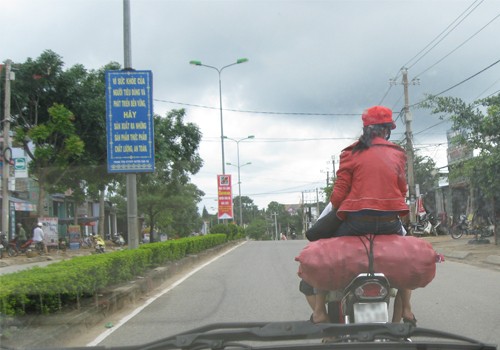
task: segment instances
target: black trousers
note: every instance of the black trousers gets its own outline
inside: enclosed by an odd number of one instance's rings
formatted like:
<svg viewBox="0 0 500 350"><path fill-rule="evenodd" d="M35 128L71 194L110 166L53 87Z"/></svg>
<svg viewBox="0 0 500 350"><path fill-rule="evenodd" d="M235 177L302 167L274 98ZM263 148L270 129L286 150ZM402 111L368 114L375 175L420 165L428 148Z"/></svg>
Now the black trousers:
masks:
<svg viewBox="0 0 500 350"><path fill-rule="evenodd" d="M343 221L336 216L337 210L333 210L317 221L310 229L306 231L306 238L310 241L314 241L325 238L330 238L335 236L335 233Z"/></svg>

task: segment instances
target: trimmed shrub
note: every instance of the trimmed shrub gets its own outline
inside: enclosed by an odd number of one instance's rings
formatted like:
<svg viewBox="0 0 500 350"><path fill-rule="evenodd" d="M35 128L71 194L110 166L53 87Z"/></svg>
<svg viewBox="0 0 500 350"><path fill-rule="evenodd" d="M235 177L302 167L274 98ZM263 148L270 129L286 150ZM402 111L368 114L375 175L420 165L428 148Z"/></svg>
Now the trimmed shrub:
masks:
<svg viewBox="0 0 500 350"><path fill-rule="evenodd" d="M0 313L7 315L21 315L29 313L53 313L68 305L75 305L79 307L81 298L95 295L100 289L130 280L154 267L160 266L170 261L178 260L190 254L196 254L202 251L224 243L228 240L226 234L211 234L209 235L185 238L177 240L141 245L138 249L118 251L109 253L78 257L51 264L43 268L38 267L6 275L0 276Z"/></svg>

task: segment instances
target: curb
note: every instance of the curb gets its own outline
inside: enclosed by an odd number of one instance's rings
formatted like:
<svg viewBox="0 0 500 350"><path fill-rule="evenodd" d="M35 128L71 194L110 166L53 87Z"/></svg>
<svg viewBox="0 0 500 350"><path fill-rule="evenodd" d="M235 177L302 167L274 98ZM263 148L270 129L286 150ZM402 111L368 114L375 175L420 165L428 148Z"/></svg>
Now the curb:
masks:
<svg viewBox="0 0 500 350"><path fill-rule="evenodd" d="M138 303L143 296L157 288L174 275L189 269L198 262L216 255L223 251L227 250L240 243L240 241L232 241L217 247L212 248L198 254L189 256L182 259L154 269L130 282L104 289L87 305L78 310L60 314L40 315L19 320L11 317L7 322L2 333L10 336L2 339L3 346L12 346L16 348L44 348L64 347L69 333L73 335L84 334L92 327L123 308L127 305Z"/></svg>
<svg viewBox="0 0 500 350"><path fill-rule="evenodd" d="M500 266L500 256L498 255L489 255L491 256L487 256L486 261L485 259L486 262L491 264L498 265Z"/></svg>
<svg viewBox="0 0 500 350"><path fill-rule="evenodd" d="M470 255L470 252L466 251L454 251L450 252L445 252L444 255L445 257L458 259L462 260L466 258Z"/></svg>

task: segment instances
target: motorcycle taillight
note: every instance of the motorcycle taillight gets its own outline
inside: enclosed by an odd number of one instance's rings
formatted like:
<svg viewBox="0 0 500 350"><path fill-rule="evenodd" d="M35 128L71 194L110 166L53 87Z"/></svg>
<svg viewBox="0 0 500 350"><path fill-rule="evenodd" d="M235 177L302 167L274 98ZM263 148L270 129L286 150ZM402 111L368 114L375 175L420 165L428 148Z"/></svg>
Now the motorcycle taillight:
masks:
<svg viewBox="0 0 500 350"><path fill-rule="evenodd" d="M363 299L378 299L387 297L388 292L387 288L381 284L375 281L369 281L359 286L355 289L355 294L358 298Z"/></svg>

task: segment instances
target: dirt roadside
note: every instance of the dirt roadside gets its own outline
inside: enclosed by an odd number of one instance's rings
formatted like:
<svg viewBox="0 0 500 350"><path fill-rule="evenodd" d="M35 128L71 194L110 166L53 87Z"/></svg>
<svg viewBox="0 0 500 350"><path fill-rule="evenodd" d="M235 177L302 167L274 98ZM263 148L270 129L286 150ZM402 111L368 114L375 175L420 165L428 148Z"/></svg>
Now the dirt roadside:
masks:
<svg viewBox="0 0 500 350"><path fill-rule="evenodd" d="M473 236L465 236L458 239L453 239L447 235L448 236L428 237L421 238L431 243L434 249L439 253L445 255L445 261L455 261L493 270L500 271L500 245L495 245L495 240L493 236L487 239L490 243L482 243L475 240Z"/></svg>

